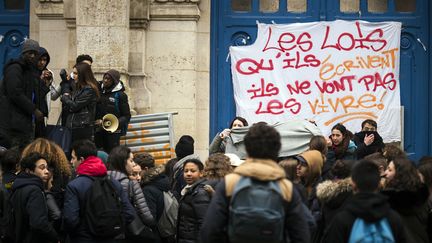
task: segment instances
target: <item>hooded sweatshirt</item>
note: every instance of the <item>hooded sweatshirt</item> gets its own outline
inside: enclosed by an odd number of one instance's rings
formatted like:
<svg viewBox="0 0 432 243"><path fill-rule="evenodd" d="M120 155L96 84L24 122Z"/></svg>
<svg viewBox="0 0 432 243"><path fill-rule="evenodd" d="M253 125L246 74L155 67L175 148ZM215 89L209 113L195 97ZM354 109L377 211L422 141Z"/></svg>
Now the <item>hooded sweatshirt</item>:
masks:
<svg viewBox="0 0 432 243"><path fill-rule="evenodd" d="M96 111L96 119L102 119L103 116L107 114L113 114L118 118L119 122L119 130L129 122L131 117L129 104L128 103L128 97L125 91L124 84L120 80L120 74L115 70L110 70L103 75L108 75L113 79L113 84L109 87L105 87L102 81L99 82L99 88L101 96L98 101Z"/></svg>
<svg viewBox="0 0 432 243"><path fill-rule="evenodd" d="M83 175L94 176L98 177L107 175L107 169L105 165L100 158L99 158L95 156L89 156L76 168L77 175Z"/></svg>
<svg viewBox="0 0 432 243"><path fill-rule="evenodd" d="M18 175L13 184L12 189L11 201L14 206L15 226L15 234L17 242L57 242L58 237L57 233L49 221L48 216L48 210L46 205L46 201L42 179L34 175L22 172Z"/></svg>
<svg viewBox="0 0 432 243"><path fill-rule="evenodd" d="M366 192L359 192L352 197L347 203L345 209L335 216L324 236L323 242L336 243L341 242L348 242L353 225L356 219L360 218L369 223L377 222L385 218L387 219L391 228L395 242L406 242L405 230L400 217L396 212L391 209L386 197L378 193Z"/></svg>

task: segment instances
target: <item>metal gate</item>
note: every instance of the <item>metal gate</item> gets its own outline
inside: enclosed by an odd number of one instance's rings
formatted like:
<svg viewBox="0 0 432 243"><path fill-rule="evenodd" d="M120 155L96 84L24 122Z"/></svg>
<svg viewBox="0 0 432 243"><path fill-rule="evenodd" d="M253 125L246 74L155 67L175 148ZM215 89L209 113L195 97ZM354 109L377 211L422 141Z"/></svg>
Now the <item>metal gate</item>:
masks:
<svg viewBox="0 0 432 243"><path fill-rule="evenodd" d="M349 20L364 20L372 22L385 21L402 21L400 82L401 100L404 110L404 142L404 148L415 160L426 154L431 154L429 134L432 133L429 118L429 93L430 87L429 82L431 75L429 62L431 58L428 50L430 38L431 8L428 0L222 0L212 1L211 46L211 67L210 134L211 138L219 131L227 127L230 121L235 115L235 105L231 78L230 63L227 59L229 45L250 45L256 40L256 22L281 24L286 23L321 21L330 21L338 19Z"/></svg>
<svg viewBox="0 0 432 243"><path fill-rule="evenodd" d="M141 115L133 116L130 121L127 134L121 138L120 144L129 147L133 153L137 153L148 152L153 156L157 164L162 164L175 156L174 149L173 115L178 114L175 112L173 113L161 113Z"/></svg>
<svg viewBox="0 0 432 243"><path fill-rule="evenodd" d="M29 31L29 6L30 4L29 0L0 0L0 78L4 77L3 76L3 67L6 62L11 59L19 56L21 48L21 44L28 35Z"/></svg>

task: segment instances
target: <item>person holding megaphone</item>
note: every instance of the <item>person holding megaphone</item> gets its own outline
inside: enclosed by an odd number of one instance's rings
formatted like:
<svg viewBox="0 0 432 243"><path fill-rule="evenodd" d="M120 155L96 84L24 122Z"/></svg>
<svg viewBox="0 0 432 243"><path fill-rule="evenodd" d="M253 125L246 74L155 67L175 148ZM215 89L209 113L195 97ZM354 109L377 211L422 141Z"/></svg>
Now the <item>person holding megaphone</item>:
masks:
<svg viewBox="0 0 432 243"><path fill-rule="evenodd" d="M131 117L127 94L124 92L125 88L120 78L120 73L116 70L112 69L103 74L103 80L99 82L99 90L101 95L96 107L96 120L95 143L98 149L103 149L105 152L110 153L111 149L119 145L120 139L121 136L126 134L128 124Z"/></svg>

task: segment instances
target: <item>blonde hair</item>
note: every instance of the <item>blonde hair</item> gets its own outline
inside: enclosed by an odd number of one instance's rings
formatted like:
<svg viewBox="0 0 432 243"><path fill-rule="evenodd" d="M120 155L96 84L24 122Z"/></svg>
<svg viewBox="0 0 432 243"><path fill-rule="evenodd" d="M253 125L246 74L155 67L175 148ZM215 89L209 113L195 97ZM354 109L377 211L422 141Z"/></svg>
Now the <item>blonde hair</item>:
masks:
<svg viewBox="0 0 432 243"><path fill-rule="evenodd" d="M62 175L71 176L71 169L67 158L62 148L53 142L49 140L42 138L38 138L25 147L22 153L21 157L23 158L32 152L37 152L47 159L48 166L54 169L59 171Z"/></svg>

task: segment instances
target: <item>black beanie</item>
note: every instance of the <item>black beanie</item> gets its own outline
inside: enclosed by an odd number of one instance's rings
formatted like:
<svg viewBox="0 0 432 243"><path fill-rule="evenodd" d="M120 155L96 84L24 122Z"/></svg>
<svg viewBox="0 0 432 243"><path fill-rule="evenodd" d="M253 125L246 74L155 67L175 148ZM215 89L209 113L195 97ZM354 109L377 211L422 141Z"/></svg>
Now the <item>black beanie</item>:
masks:
<svg viewBox="0 0 432 243"><path fill-rule="evenodd" d="M179 140L175 147L175 152L179 160L185 157L194 153L194 140L191 136L187 135L183 135Z"/></svg>

